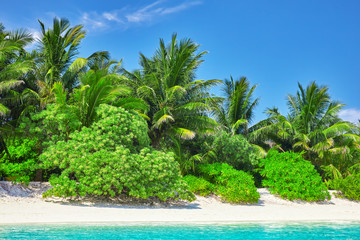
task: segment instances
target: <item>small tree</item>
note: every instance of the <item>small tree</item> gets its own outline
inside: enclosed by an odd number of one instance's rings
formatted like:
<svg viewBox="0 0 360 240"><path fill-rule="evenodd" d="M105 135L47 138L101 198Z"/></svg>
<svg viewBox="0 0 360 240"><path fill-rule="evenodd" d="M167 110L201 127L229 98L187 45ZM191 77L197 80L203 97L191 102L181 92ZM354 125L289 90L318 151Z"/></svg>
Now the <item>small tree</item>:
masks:
<svg viewBox="0 0 360 240"><path fill-rule="evenodd" d="M144 199L155 196L163 200L171 198L193 200L195 196L187 190L187 186L179 174L179 166L172 154L155 151L149 148L149 138L147 134L147 126L145 120L137 114L132 114L123 109L103 104L98 107L96 121L89 127L84 127L80 130L70 134L68 142L60 141L51 145L40 157L44 168L49 169L60 168L62 172L58 176L54 175L50 178L50 182L54 187L44 194L44 196L83 196L87 195L94 196L98 195L113 196L123 194Z"/></svg>

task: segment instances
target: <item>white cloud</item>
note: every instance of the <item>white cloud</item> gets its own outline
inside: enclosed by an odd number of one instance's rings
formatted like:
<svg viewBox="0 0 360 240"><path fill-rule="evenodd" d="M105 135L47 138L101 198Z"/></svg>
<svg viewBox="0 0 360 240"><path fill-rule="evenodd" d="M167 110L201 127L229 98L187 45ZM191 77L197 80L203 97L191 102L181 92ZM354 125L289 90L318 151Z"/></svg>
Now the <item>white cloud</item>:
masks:
<svg viewBox="0 0 360 240"><path fill-rule="evenodd" d="M29 30L32 35L32 36L36 41L41 39L42 35L42 33L41 32L34 29L29 29Z"/></svg>
<svg viewBox="0 0 360 240"><path fill-rule="evenodd" d="M103 15L103 17L109 21L113 21L121 23L124 23L122 22L124 21L119 18L117 13L115 12L113 13L105 12L101 15Z"/></svg>
<svg viewBox="0 0 360 240"><path fill-rule="evenodd" d="M42 35L40 31L37 30L32 28L28 28L28 30L31 34L34 40L32 43L26 46L26 50L29 51L33 50L35 47L37 43L41 38Z"/></svg>
<svg viewBox="0 0 360 240"><path fill-rule="evenodd" d="M159 14L160 11L162 11L162 8L153 8L158 5L163 1L160 0L148 5L143 8L131 13L126 15L126 18L128 22L136 22L136 23L150 20L155 14Z"/></svg>
<svg viewBox="0 0 360 240"><path fill-rule="evenodd" d="M339 113L339 117L346 121L349 121L354 123L358 123L358 121L360 118L360 110L358 109L352 108L350 109L345 109L340 111Z"/></svg>
<svg viewBox="0 0 360 240"><path fill-rule="evenodd" d="M167 7L163 6L163 7L159 6L163 1L160 0L148 5L143 8L136 11L125 16L129 22L142 22L151 20L151 19L160 15L165 15L174 13L182 11L192 6L194 6L203 3L199 1L187 1L178 5L170 7Z"/></svg>
<svg viewBox="0 0 360 240"><path fill-rule="evenodd" d="M177 6L164 9L162 12L163 15L168 14L175 13L186 9L192 6L198 5L202 3L201 1L196 1L192 2L188 2L178 5Z"/></svg>
<svg viewBox="0 0 360 240"><path fill-rule="evenodd" d="M93 29L103 29L107 27L107 25L102 16L100 16L95 12L91 12L93 13L84 13L81 17L81 22L89 27Z"/></svg>
<svg viewBox="0 0 360 240"><path fill-rule="evenodd" d="M116 24L120 27L126 28L134 24L148 23L165 15L173 14L177 12L183 11L193 6L201 4L202 2L198 0L192 1L186 1L174 6L169 6L169 4L166 4L167 0L158 0L141 8L137 9L132 9L129 7L121 9L114 9L113 11L100 13L94 12L90 12L84 13L80 19L81 23L94 30L102 30L108 28L110 24Z"/></svg>

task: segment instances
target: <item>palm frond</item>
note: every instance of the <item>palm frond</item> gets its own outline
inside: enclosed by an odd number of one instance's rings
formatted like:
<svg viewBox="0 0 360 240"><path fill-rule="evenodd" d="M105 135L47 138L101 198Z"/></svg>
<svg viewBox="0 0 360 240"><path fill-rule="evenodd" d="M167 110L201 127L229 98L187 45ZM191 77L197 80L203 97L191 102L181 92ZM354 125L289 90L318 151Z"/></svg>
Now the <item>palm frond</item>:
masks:
<svg viewBox="0 0 360 240"><path fill-rule="evenodd" d="M251 144L252 147L255 151L258 157L259 156L261 158L265 158L267 154L266 150L260 146L255 144Z"/></svg>
<svg viewBox="0 0 360 240"><path fill-rule="evenodd" d="M178 128L174 127L173 129L172 127L172 131L174 131L175 135L180 138L185 140L189 140L193 139L196 135L196 133L195 132L188 129L182 128Z"/></svg>
<svg viewBox="0 0 360 240"><path fill-rule="evenodd" d="M236 121L232 126L232 133L235 134L237 130L241 125L245 125L249 123L248 122L246 119L240 119Z"/></svg>
<svg viewBox="0 0 360 240"><path fill-rule="evenodd" d="M360 144L360 136L356 134L352 133L346 133L342 135L343 137L352 141Z"/></svg>
<svg viewBox="0 0 360 240"><path fill-rule="evenodd" d="M67 96L67 92L68 91L64 90L63 85L61 82L55 82L52 89L51 90L52 94L54 94L55 101L57 105L62 106L64 106L66 103Z"/></svg>
<svg viewBox="0 0 360 240"><path fill-rule="evenodd" d="M10 111L7 107L0 103L0 116L6 116Z"/></svg>
<svg viewBox="0 0 360 240"><path fill-rule="evenodd" d="M22 84L24 84L24 81L20 80L7 80L5 81L1 81L0 84L0 94L5 91L9 91L11 89Z"/></svg>
<svg viewBox="0 0 360 240"><path fill-rule="evenodd" d="M119 98L114 102L113 103L114 106L121 107L128 110L140 110L144 112L147 112L149 109L149 105L143 100L138 98L130 97L122 97L124 98Z"/></svg>
<svg viewBox="0 0 360 240"><path fill-rule="evenodd" d="M295 145L294 143L292 147L295 149L298 148L306 150L310 150L310 148L308 144L308 142L304 141L299 141L295 143Z"/></svg>
<svg viewBox="0 0 360 240"><path fill-rule="evenodd" d="M352 123L343 121L344 122L338 122L324 130L323 131L324 135L329 138L344 134L345 133L351 132L352 130L356 128Z"/></svg>
<svg viewBox="0 0 360 240"><path fill-rule="evenodd" d="M207 104L199 102L191 102L183 105L178 106L174 111L192 111L190 112L197 111L206 111L210 109L210 108Z"/></svg>
<svg viewBox="0 0 360 240"><path fill-rule="evenodd" d="M75 73L79 71L85 67L88 63L88 59L84 58L78 58L69 66L68 71L69 71L73 73Z"/></svg>
<svg viewBox="0 0 360 240"><path fill-rule="evenodd" d="M154 124L153 127L156 128L160 128L162 124L172 122L174 122L174 118L172 116L166 114L162 115Z"/></svg>
<svg viewBox="0 0 360 240"><path fill-rule="evenodd" d="M334 145L334 141L331 137L330 139L327 139L318 143L312 147L311 146L311 150L317 153L322 153L320 152L328 150Z"/></svg>
<svg viewBox="0 0 360 240"><path fill-rule="evenodd" d="M345 155L350 153L350 148L347 146L344 146L340 147L336 147L329 149L329 153L330 152L337 155Z"/></svg>

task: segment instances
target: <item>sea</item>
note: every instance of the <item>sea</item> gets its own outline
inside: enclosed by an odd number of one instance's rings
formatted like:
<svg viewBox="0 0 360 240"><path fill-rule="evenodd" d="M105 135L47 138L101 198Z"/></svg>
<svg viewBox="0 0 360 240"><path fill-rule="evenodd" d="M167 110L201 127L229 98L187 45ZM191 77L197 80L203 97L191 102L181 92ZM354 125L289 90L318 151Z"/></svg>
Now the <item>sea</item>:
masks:
<svg viewBox="0 0 360 240"><path fill-rule="evenodd" d="M102 239L106 240L119 239L184 239L188 240L193 239L282 239L290 240L309 239L360 239L360 222L312 222L288 223L282 222L272 223L268 222L262 223L194 223L190 224L178 223L164 223L160 222L151 224L145 223L120 223L62 224L4 225L0 225L0 239L28 239L35 240L52 239L56 240L67 239Z"/></svg>

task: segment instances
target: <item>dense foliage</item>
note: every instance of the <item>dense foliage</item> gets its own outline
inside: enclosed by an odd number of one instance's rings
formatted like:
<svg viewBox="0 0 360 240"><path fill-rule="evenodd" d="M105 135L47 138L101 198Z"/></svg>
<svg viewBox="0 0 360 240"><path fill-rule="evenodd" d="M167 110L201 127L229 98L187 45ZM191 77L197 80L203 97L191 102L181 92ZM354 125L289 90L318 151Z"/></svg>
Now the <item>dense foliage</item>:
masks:
<svg viewBox="0 0 360 240"><path fill-rule="evenodd" d="M280 113L277 108L269 109L267 111L269 118L261 121L250 129L250 140L263 146L268 145L279 145L283 151L304 152L303 157L311 162L319 168L331 164L337 168L340 172L344 173L346 169L359 161L359 158L354 157L351 153L354 149L358 149L360 139L356 127L352 123L339 120L338 114L344 105L337 101L332 101L329 94L329 89L324 86L320 86L313 82L305 88L299 83L299 89L295 95L289 95L287 103L289 110L289 114L285 116Z"/></svg>
<svg viewBox="0 0 360 240"><path fill-rule="evenodd" d="M183 179L187 182L190 191L201 196L206 196L211 194L214 193L215 189L216 189L214 184L213 184L201 177L197 177L192 175L186 175Z"/></svg>
<svg viewBox="0 0 360 240"><path fill-rule="evenodd" d="M337 190L340 190L343 195L348 199L360 201L360 171L357 171L359 172L350 175L342 179L337 180L336 187L337 185Z"/></svg>
<svg viewBox="0 0 360 240"><path fill-rule="evenodd" d="M347 175L343 175L339 172L332 172L332 177L326 181L326 184L332 189L333 189L340 191L334 194L340 197L345 197L349 199L354 200L360 201L360 165L356 164L348 169ZM330 169L327 169L328 173L335 169L328 168Z"/></svg>
<svg viewBox="0 0 360 240"><path fill-rule="evenodd" d="M15 138L9 143L8 150L9 154L4 154L0 161L0 174L9 177L11 180L19 182L28 184L35 174L35 172L38 167L38 157L36 149L38 148L38 143L37 139L31 139L25 138L23 139L19 138Z"/></svg>
<svg viewBox="0 0 360 240"><path fill-rule="evenodd" d="M66 105L64 106L59 106L55 104L48 104L45 109L40 112L33 113L28 117L23 118L20 123L19 128L23 133L27 133L31 136L36 136L43 143L45 147L52 142L56 142L61 140L66 141L68 140L70 134L76 130L80 129L81 125L77 112L77 110L75 107Z"/></svg>
<svg viewBox="0 0 360 240"><path fill-rule="evenodd" d="M167 46L161 38L159 46L152 57L147 57L142 54L140 56L140 64L142 68L133 72L127 72L128 81L124 82L134 90L135 96L149 103L150 108L147 114L149 126L149 135L152 140L152 146L158 147L161 141L170 141L172 136L182 139L192 139L197 135L212 132L217 124L217 122L206 114L210 107L208 101L217 101L208 92L209 88L218 84L221 80L195 80L195 71L203 61L202 58L206 51L198 53L199 45L190 39L183 39L179 41L175 33Z"/></svg>
<svg viewBox="0 0 360 240"><path fill-rule="evenodd" d="M254 90L256 89L257 85L250 87L250 82L246 77L242 77L235 81L231 75L230 79L225 79L223 82L223 86L222 91L225 96L225 100L223 105L219 104L214 104L212 109L217 121L221 124L222 128L226 131L233 134L241 134L248 135L248 123L250 123L254 117L254 110L259 102L259 97L252 101Z"/></svg>
<svg viewBox="0 0 360 240"><path fill-rule="evenodd" d="M85 58L78 57L80 44L86 35L83 25L71 26L67 19L54 18L52 25L48 27L40 21L40 38L35 40L26 30L7 31L0 22L0 177L10 177L14 180L26 183L33 180L48 180L51 174L50 182L55 187L45 195L65 196L98 195L116 196L122 194L143 198L154 196L164 200L170 198L194 199L180 175L193 174L201 177L189 176L185 178L193 192L204 195L214 192L229 202L257 202L258 196L251 175L255 176L257 186L261 186L261 178L255 170L260 159L266 156L268 150L275 146L285 153L279 154L271 153L261 164L264 182L273 192L289 199L324 200L328 194L317 171L321 174L328 187L341 190L345 196L356 200L358 181L358 174L350 170L360 163L360 128L349 122L341 121L338 114L344 105L330 98L329 89L314 82L305 87L300 84L296 94L288 96L289 113L283 116L276 107L267 110L269 118L249 126L254 117L254 111L260 99L254 95L257 85L252 85L246 77L225 79L196 80L196 71L202 63L206 51L199 51L201 46L189 38L179 39L175 33L168 44L161 38L158 47L151 57L140 54L140 68L131 72L123 68L120 61L112 59L109 52L98 51ZM210 93L210 88L222 84L223 97L218 97ZM38 47L30 52L26 52L26 45L36 41ZM302 157L291 152L303 153Z"/></svg>
<svg viewBox="0 0 360 240"><path fill-rule="evenodd" d="M260 196L256 189L254 181L252 176L242 171L238 171L229 165L225 163L216 163L212 164L207 164L199 165L199 171L201 174L207 181L216 185L216 189L215 193L219 195L224 200L228 202L235 203L257 203Z"/></svg>
<svg viewBox="0 0 360 240"><path fill-rule="evenodd" d="M284 198L291 200L320 201L330 197L330 196L324 183L323 183L319 174L315 169L311 162L304 160L300 154L291 152L279 153L273 150L269 152L266 158L261 161L260 165L262 168L261 173L265 178L263 185L269 188L270 192Z"/></svg>
<svg viewBox="0 0 360 240"><path fill-rule="evenodd" d="M121 108L101 104L97 111L98 119L89 127L84 127L80 130L70 134L68 142L59 141L48 148L40 157L45 169L60 168L63 172L58 176L53 175L50 179L50 183L55 187L46 192L43 196L66 196L103 195L114 196L124 194L143 199L155 196L163 200L180 198L189 200L193 200L193 195L187 191L187 186L179 174L178 165L171 154L155 151L148 148L149 140L145 121L136 114L132 114Z"/></svg>
<svg viewBox="0 0 360 240"><path fill-rule="evenodd" d="M215 162L226 163L234 167L235 169L247 171L252 170L257 163L258 165L259 159L253 146L241 135L232 135L223 131L216 135L212 144L212 145L207 153L206 158L209 162Z"/></svg>

